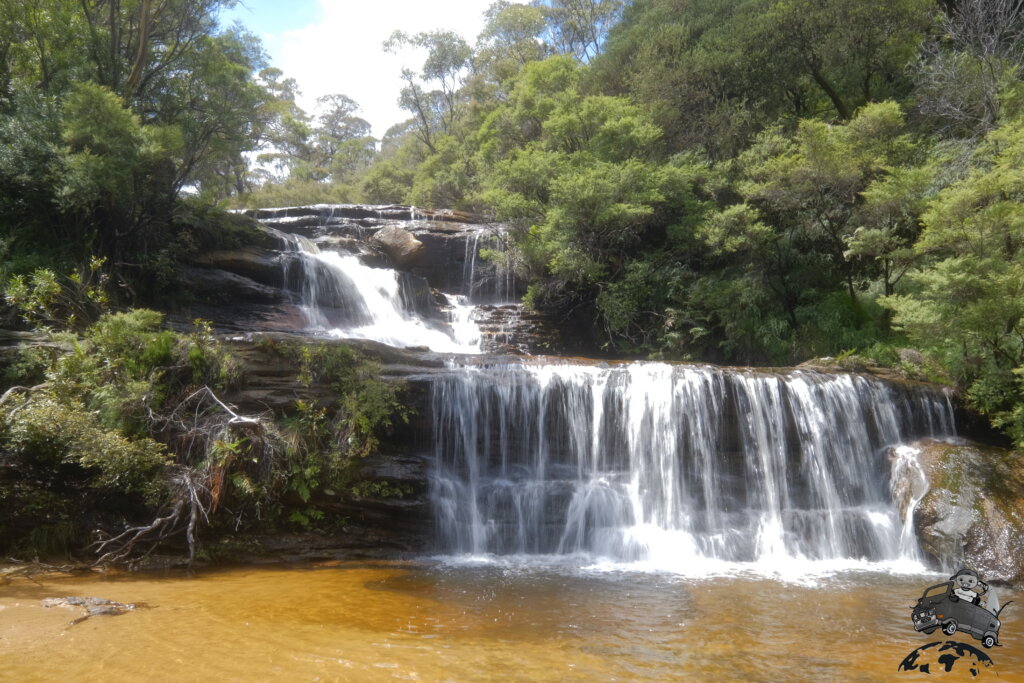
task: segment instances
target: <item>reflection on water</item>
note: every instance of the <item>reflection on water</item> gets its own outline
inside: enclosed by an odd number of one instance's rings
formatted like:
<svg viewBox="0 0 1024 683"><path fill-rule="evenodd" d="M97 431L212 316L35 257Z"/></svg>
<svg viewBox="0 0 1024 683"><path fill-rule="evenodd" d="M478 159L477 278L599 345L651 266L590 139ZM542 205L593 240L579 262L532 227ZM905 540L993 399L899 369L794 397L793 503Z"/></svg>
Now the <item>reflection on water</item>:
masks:
<svg viewBox="0 0 1024 683"><path fill-rule="evenodd" d="M254 568L205 572L195 577L134 575L13 581L0 586L0 676L5 680L353 680L620 680L869 681L916 678L895 672L904 655L935 638L913 632L909 609L924 587L944 578L932 575L896 576L875 572L845 572L803 586L750 575L697 579L669 575L549 566L455 566L427 563L340 563L297 568ZM1024 620L1012 605L1003 614L1003 646L990 650L1001 680L1024 680ZM95 617L67 629L78 613L39 605L42 597L94 596L151 606L119 617ZM1003 601L1022 598L1002 589Z"/></svg>

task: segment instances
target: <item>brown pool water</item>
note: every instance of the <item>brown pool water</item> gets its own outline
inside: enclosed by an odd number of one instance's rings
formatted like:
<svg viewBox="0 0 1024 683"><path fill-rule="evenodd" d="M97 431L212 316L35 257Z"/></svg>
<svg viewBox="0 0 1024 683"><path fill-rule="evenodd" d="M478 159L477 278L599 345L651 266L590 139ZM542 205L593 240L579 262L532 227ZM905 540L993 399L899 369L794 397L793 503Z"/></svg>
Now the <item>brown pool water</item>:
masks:
<svg viewBox="0 0 1024 683"><path fill-rule="evenodd" d="M16 579L0 585L0 681L563 681L852 681L931 680L937 676L897 673L898 664L913 649L946 637L914 633L909 621L910 607L924 588L945 578L938 575L897 576L876 572L847 572L801 584L748 575L698 579L661 574L513 565L452 566L435 563L351 563L203 571L193 576L140 574ZM1003 612L1002 646L988 651L997 666L982 673L993 680L1024 681L1024 597L1002 589L1001 601L1019 600ZM92 596L149 606L117 617L98 616L68 627L81 612L41 606L43 597ZM946 675L944 680L977 680L962 670ZM958 632L956 637L980 648L980 643Z"/></svg>

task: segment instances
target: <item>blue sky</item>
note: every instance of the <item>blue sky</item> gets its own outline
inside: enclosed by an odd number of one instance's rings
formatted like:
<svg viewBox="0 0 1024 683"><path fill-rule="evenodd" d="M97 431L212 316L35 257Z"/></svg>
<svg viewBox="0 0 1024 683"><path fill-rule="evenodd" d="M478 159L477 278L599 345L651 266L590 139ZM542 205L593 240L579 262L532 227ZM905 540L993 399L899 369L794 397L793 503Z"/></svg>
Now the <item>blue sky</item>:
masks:
<svg viewBox="0 0 1024 683"><path fill-rule="evenodd" d="M250 31L259 34L271 34L300 28L315 21L320 13L317 0L243 0L234 8L221 14L222 24L230 24L237 20L246 25Z"/></svg>
<svg viewBox="0 0 1024 683"><path fill-rule="evenodd" d="M472 44L483 25L483 13L493 0L242 0L236 8L221 15L223 25L239 21L261 38L273 65L283 70L286 77L296 78L302 93L299 103L307 112L314 113L316 97L336 93L348 95L362 106L361 115L373 125L373 134L380 138L391 125L409 118L397 105L401 71L404 65L418 71L425 55L414 52L394 56L383 52L381 45L395 29L411 33L439 29L455 30Z"/></svg>

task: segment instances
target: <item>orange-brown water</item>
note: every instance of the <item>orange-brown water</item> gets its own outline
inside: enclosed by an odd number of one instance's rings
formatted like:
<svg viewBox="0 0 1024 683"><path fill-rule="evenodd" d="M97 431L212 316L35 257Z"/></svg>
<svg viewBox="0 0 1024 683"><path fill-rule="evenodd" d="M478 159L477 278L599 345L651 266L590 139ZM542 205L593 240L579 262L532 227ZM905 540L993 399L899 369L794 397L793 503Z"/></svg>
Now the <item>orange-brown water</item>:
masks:
<svg viewBox="0 0 1024 683"><path fill-rule="evenodd" d="M17 579L0 586L0 681L389 681L564 680L831 681L933 680L935 676L896 673L901 659L915 648L946 637L914 633L908 610L922 590L942 576L895 577L873 572L843 574L806 586L753 577L693 579L642 573L603 573L530 567L451 567L429 563L342 563L294 568L251 568L202 572L197 575L129 575L69 578ZM988 651L997 666L983 672L1004 681L1024 681L1024 604L1014 603L1003 614L1002 646ZM89 595L150 606L121 616L98 616L68 627L81 612L41 606L41 598ZM977 680L962 671L945 680ZM1001 601L1023 598L1002 589ZM981 648L979 643L959 633L956 637Z"/></svg>

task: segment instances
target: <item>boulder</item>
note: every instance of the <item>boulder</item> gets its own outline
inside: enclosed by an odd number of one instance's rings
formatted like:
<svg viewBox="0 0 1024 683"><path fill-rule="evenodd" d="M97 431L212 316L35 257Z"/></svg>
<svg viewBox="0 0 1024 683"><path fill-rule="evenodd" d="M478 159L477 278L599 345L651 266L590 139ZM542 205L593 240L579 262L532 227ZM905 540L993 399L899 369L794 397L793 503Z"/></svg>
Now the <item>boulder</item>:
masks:
<svg viewBox="0 0 1024 683"><path fill-rule="evenodd" d="M371 239L372 243L387 255L395 267L406 270L416 267L422 259L425 250L422 242L406 230L394 225L383 228L375 233Z"/></svg>
<svg viewBox="0 0 1024 683"><path fill-rule="evenodd" d="M926 440L913 445L920 450L918 457L929 483L928 490L915 510L914 524L922 549L938 561L946 571L965 565L975 569L987 580L1004 582L1016 586L1024 585L1024 463L1019 452L967 442L949 443Z"/></svg>

